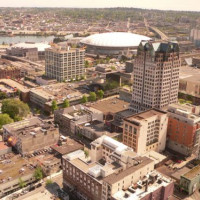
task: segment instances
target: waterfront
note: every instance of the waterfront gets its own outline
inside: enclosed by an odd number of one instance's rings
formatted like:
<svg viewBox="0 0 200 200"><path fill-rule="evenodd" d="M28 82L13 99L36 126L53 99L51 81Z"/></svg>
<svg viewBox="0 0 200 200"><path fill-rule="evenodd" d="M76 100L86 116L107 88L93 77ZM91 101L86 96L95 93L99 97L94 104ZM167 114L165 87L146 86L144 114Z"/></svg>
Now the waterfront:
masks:
<svg viewBox="0 0 200 200"><path fill-rule="evenodd" d="M13 37L5 36L0 36L0 44L4 43L7 44L13 44L23 42L52 42L54 38L54 36L11 36Z"/></svg>

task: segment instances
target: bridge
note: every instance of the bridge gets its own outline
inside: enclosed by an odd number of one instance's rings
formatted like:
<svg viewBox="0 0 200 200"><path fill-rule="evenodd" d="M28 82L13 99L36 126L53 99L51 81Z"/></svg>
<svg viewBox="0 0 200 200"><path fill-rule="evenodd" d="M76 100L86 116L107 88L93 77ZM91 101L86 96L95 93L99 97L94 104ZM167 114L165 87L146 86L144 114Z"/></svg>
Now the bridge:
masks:
<svg viewBox="0 0 200 200"><path fill-rule="evenodd" d="M159 36L162 40L169 41L169 37L157 28L149 25L147 20L148 19L144 18L144 23L146 28L149 33L150 29L152 31L158 35L159 35Z"/></svg>

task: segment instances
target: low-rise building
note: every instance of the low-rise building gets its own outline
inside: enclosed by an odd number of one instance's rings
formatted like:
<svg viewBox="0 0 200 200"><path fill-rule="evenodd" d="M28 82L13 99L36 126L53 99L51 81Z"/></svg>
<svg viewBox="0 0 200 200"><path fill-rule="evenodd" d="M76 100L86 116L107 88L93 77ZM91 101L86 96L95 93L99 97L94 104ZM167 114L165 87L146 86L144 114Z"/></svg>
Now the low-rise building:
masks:
<svg viewBox="0 0 200 200"><path fill-rule="evenodd" d="M63 182L64 188L69 187L76 188L76 192L79 198L87 199L104 200L110 199L114 194L123 189L127 189L134 183L135 183L145 176L154 169L154 162L150 159L146 157L138 157L136 153L134 153L132 149L125 145L107 136L102 136L91 143L91 149L89 152L89 156L85 155L84 151L80 150L63 156Z"/></svg>
<svg viewBox="0 0 200 200"><path fill-rule="evenodd" d="M13 66L3 65L0 64L0 79L7 78L13 78L15 79L20 78L20 69L16 67Z"/></svg>
<svg viewBox="0 0 200 200"><path fill-rule="evenodd" d="M188 195L190 195L200 188L200 165L199 165L195 167L181 176L180 181L180 185L179 185L182 190L188 193Z"/></svg>
<svg viewBox="0 0 200 200"><path fill-rule="evenodd" d="M140 155L152 150L159 152L165 150L166 143L167 129L168 120L167 113L163 111L155 109L152 109L147 111L136 114L133 115L124 119L123 138L123 143L127 145L132 148L136 152Z"/></svg>
<svg viewBox="0 0 200 200"><path fill-rule="evenodd" d="M1 161L0 166L1 173L0 174L0 198L13 192L19 189L20 189L20 180L24 182L27 186L28 185L34 182L35 182L34 173L34 168L24 159L18 156L12 155L11 155L6 159Z"/></svg>
<svg viewBox="0 0 200 200"><path fill-rule="evenodd" d="M169 199L169 197L173 195L174 185L173 179L165 177L161 174L156 171L154 171L144 176L146 177L142 179L137 182L137 184L134 184L127 189L125 190L121 190L114 194L111 199L114 200L153 200L151 199L160 200L165 200Z"/></svg>
<svg viewBox="0 0 200 200"><path fill-rule="evenodd" d="M193 107L187 105L173 104L168 107L168 114L169 120L168 120L167 141L167 146L168 148L181 154L186 156L190 156L193 153L199 154L200 123L200 117L197 115L193 114Z"/></svg>
<svg viewBox="0 0 200 200"><path fill-rule="evenodd" d="M35 117L33 118L27 119L17 122L16 122L6 125L3 126L3 137L4 141L5 141L13 147L21 154L26 154L43 148L57 143L59 139L59 133L58 129L53 123L49 121L49 122L42 121L40 118Z"/></svg>
<svg viewBox="0 0 200 200"><path fill-rule="evenodd" d="M58 110L54 112L54 120L56 124L58 124L60 129L66 132L67 131L70 133L75 134L77 125L85 123L89 123L95 120L97 120L103 122L103 113L100 111L96 109L91 107L87 107L79 104L79 105L69 107L64 109Z"/></svg>
<svg viewBox="0 0 200 200"><path fill-rule="evenodd" d="M54 99L56 101L58 106L62 107L63 102L67 99L69 101L70 105L75 105L79 103L81 101L83 94L74 88L70 87L70 84L62 83L56 83L54 84L42 86L36 88L32 88L30 91L30 101L36 105L42 108L44 111L51 112L51 108L52 102Z"/></svg>

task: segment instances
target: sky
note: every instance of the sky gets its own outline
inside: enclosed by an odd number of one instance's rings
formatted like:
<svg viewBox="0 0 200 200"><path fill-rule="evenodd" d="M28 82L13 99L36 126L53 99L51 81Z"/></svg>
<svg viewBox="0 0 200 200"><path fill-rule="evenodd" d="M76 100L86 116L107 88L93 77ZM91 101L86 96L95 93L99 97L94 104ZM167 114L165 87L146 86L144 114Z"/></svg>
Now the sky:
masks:
<svg viewBox="0 0 200 200"><path fill-rule="evenodd" d="M77 8L85 7L89 8L94 7L102 8L103 7L128 7L143 8L150 9L171 10L181 10L196 11L200 11L200 0L0 0L0 7L73 7Z"/></svg>

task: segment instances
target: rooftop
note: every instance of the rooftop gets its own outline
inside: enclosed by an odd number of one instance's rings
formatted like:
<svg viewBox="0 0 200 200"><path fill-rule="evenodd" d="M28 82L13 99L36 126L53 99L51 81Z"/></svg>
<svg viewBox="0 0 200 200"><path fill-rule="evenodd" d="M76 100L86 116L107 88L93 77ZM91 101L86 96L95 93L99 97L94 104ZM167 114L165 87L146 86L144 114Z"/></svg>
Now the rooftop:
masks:
<svg viewBox="0 0 200 200"><path fill-rule="evenodd" d="M57 83L53 84L44 86L39 86L41 87L34 88L30 90L31 92L38 95L39 96L43 97L46 101L51 103L51 102L54 98L58 103L62 103L65 99L74 100L78 98L81 98L83 94L81 93L77 90L73 88L72 88L70 84L62 83Z"/></svg>
<svg viewBox="0 0 200 200"><path fill-rule="evenodd" d="M145 120L158 115L159 116L164 115L162 114L166 114L166 112L155 109L151 109L151 110L146 111L136 114L133 115L124 119L125 121L134 122L138 122L138 123L142 121L146 121Z"/></svg>
<svg viewBox="0 0 200 200"><path fill-rule="evenodd" d="M63 155L70 153L83 148L83 145L76 141L67 137L66 142L66 143L60 146L56 145L52 145L51 148L60 154Z"/></svg>
<svg viewBox="0 0 200 200"><path fill-rule="evenodd" d="M19 43L12 46L9 48L23 48L21 49L30 48L37 48L39 52L40 51L45 51L45 49L50 47L51 46L46 43L34 43L26 42L24 43Z"/></svg>
<svg viewBox="0 0 200 200"><path fill-rule="evenodd" d="M162 187L165 187L172 183L172 180L168 178L165 177L161 174L156 171L154 171L146 176L148 177L143 180L138 181L137 183L132 186L131 186L126 190L121 190L116 193L113 195L114 199L119 200L138 200L142 199L149 194ZM148 181L148 186L146 189L146 181Z"/></svg>
<svg viewBox="0 0 200 200"><path fill-rule="evenodd" d="M129 168L123 171L118 173L119 174L114 173L104 178L104 181L111 185L111 184L115 184L114 183L119 181L127 176L128 176L132 173L135 172L146 165L154 161L146 157L137 157L137 159L140 163L138 165L129 167Z"/></svg>
<svg viewBox="0 0 200 200"><path fill-rule="evenodd" d="M10 154L10 158L8 158L5 160L1 161L0 166L0 184L3 183L7 182L11 180L13 180L21 176L22 175L31 174L29 173L34 173L34 171L33 166L32 166L24 159L20 157L19 156L19 155L16 156L12 154Z"/></svg>
<svg viewBox="0 0 200 200"><path fill-rule="evenodd" d="M184 177L191 180L197 176L200 172L200 165L199 165L195 167L185 174L182 176Z"/></svg>
<svg viewBox="0 0 200 200"><path fill-rule="evenodd" d="M129 103L122 100L116 97L110 97L112 98L107 98L96 102L91 104L91 107L101 111L105 114L110 113L116 113L124 110L128 108L129 104Z"/></svg>
<svg viewBox="0 0 200 200"><path fill-rule="evenodd" d="M110 33L105 33L95 34L87 37L81 40L81 43L88 45L98 46L109 47L137 47L143 39L144 40L150 40L151 38L141 35L125 32L108 32Z"/></svg>
<svg viewBox="0 0 200 200"><path fill-rule="evenodd" d="M47 130L54 130L56 129L54 124L51 122L43 121L40 119L36 117L32 117L34 118L27 119L17 122L16 122L9 124L3 126L4 130L5 129L14 136L16 136L22 138L27 138L27 139L31 137L36 136L40 134L44 134Z"/></svg>
<svg viewBox="0 0 200 200"><path fill-rule="evenodd" d="M180 69L180 73L179 78L182 80L194 82L196 82L200 83L200 69L192 67L186 66L181 66Z"/></svg>
<svg viewBox="0 0 200 200"><path fill-rule="evenodd" d="M15 88L16 88L22 92L26 93L27 92L29 91L27 87L13 80L9 79L0 79L0 83L4 84L5 85L9 86L14 89Z"/></svg>

